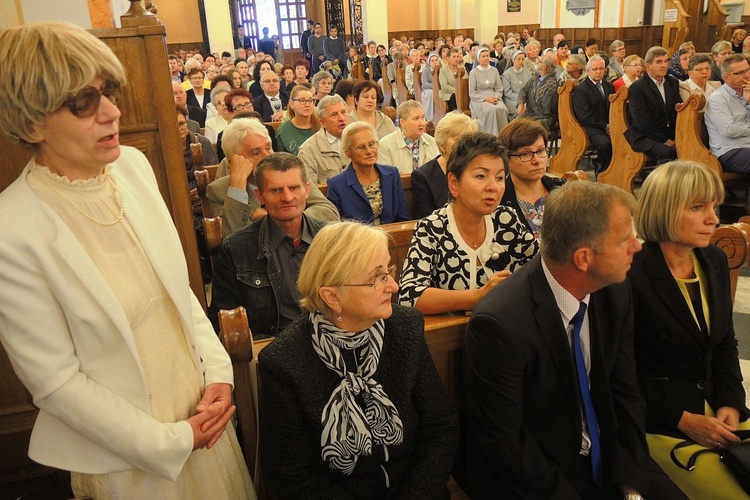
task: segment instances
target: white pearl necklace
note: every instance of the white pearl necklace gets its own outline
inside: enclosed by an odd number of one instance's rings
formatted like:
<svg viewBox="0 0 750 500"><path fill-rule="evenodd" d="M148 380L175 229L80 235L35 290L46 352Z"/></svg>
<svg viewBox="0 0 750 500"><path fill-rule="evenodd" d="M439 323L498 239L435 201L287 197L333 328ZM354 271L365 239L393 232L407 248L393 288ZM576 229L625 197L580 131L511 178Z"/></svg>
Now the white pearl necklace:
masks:
<svg viewBox="0 0 750 500"><path fill-rule="evenodd" d="M61 192L48 180L44 174L40 175L40 177L47 186L64 201L71 205L81 214L88 219L95 223L106 227L114 225L121 221L124 215L124 199L117 186L111 179L107 178L107 182L112 184L114 186L115 194L119 197L120 203L119 213L113 221L107 222L102 221L85 212L79 205L67 197Z"/></svg>

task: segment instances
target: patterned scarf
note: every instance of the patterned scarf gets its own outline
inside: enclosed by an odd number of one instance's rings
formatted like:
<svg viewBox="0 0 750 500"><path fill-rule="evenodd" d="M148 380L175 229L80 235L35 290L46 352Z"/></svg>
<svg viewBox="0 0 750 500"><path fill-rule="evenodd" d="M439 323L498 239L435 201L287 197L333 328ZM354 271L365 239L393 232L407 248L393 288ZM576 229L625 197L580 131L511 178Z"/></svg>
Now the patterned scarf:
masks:
<svg viewBox="0 0 750 500"><path fill-rule="evenodd" d="M406 145L409 150L412 157L413 163L413 169L417 169L419 167L420 153L420 139L418 138L414 141L409 140L402 132L403 137Z"/></svg>
<svg viewBox="0 0 750 500"><path fill-rule="evenodd" d="M349 476L355 468L359 455L372 455L372 442L385 446L402 443L403 439L403 425L397 410L383 390L380 384L371 378L377 369L383 344L384 330L384 321L380 320L367 330L354 333L340 329L325 319L320 312L310 313L313 330L312 340L313 348L327 367L343 378L333 391L321 415L323 430L321 434L322 458L329 463L329 467ZM354 351L357 368L356 373L349 371L341 354L341 349L353 351L362 348L359 352ZM364 398L364 411L357 403L356 398L360 393Z"/></svg>

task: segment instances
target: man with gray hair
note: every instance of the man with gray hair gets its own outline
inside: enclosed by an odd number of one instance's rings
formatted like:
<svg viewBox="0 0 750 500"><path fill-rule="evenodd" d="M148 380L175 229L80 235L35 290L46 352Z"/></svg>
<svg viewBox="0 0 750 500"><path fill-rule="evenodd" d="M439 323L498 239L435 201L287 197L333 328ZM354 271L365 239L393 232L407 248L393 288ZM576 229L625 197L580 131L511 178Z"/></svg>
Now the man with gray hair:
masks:
<svg viewBox="0 0 750 500"><path fill-rule="evenodd" d="M306 166L308 179L313 185L326 183L328 179L341 172L349 163L347 158L341 151L341 136L344 129L349 123L348 109L346 103L340 95L329 95L321 100L316 109L317 116L321 123L321 129L308 139L300 146L298 156Z"/></svg>
<svg viewBox="0 0 750 500"><path fill-rule="evenodd" d="M635 197L615 187L591 182L575 182L553 191L546 197L541 253L488 293L474 308L464 339L464 369L467 406L467 469L474 498L577 498L590 499L633 498L684 498L649 456L646 440L646 404L641 396L635 370L633 343L633 306L629 285L624 281L634 256L642 247L633 230L632 216L636 209Z"/></svg>
<svg viewBox="0 0 750 500"><path fill-rule="evenodd" d="M623 61L626 56L625 42L618 40L614 40L610 46L610 52L611 54L608 67L608 72L605 78L607 81L612 82L618 78L622 77L624 74Z"/></svg>
<svg viewBox="0 0 750 500"><path fill-rule="evenodd" d="M296 283L302 261L314 237L325 223L303 212L308 197L312 188L306 178L304 166L297 156L287 153L274 153L259 161L254 173L257 186L254 190L255 196L266 209L267 214L231 235L224 240L214 263L212 301L209 316L218 332L218 311L244 306L255 338L260 339L275 336L300 315L299 294Z"/></svg>
<svg viewBox="0 0 750 500"><path fill-rule="evenodd" d="M675 138L675 131L677 114L675 106L682 101L679 92L679 81L667 73L669 62L668 52L660 46L654 46L648 50L645 59L645 75L630 86L629 91L630 104L629 108L630 124L625 136L634 151L642 152L660 163L676 159Z"/></svg>
<svg viewBox="0 0 750 500"><path fill-rule="evenodd" d="M212 216L221 216L223 220L224 234L228 235L256 220L266 215L266 210L262 208L254 193L257 183L254 176L255 167L262 159L273 153L270 136L262 123L254 119L246 118L242 119L234 119L223 132L223 148L229 163L229 175L218 178L207 186L206 195L211 205ZM310 189L305 212L308 216L327 221L339 219L337 210L313 184Z"/></svg>
<svg viewBox="0 0 750 500"><path fill-rule="evenodd" d="M593 162L596 176L609 166L612 156L612 146L610 138L609 121L609 96L615 92L612 84L604 79L606 71L604 59L599 56L594 56L587 62L587 77L576 86L572 98L572 106L575 116L585 130L589 141L597 151L597 157Z"/></svg>
<svg viewBox="0 0 750 500"><path fill-rule="evenodd" d="M557 123L557 113L558 103L556 70L557 66L557 59L556 54L550 52L539 58L537 63L538 75L528 81L521 90L518 101L518 116L522 116L539 121L548 131L554 128Z"/></svg>
<svg viewBox="0 0 750 500"><path fill-rule="evenodd" d="M704 116L705 123L708 133L711 151L718 159L724 170L746 175L750 174L750 111L747 106L750 101L750 66L744 56L740 54L731 54L723 60L721 71L725 83L709 96ZM750 211L750 196L745 209Z"/></svg>

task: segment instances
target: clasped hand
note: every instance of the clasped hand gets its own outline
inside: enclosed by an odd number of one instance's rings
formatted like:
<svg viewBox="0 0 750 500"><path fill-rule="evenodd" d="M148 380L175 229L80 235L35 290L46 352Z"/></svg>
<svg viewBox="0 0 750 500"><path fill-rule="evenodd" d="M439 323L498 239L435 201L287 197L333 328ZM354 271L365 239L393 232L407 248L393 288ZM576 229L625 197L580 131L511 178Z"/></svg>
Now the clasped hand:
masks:
<svg viewBox="0 0 750 500"><path fill-rule="evenodd" d="M713 448L741 441L733 432L738 429L739 417L739 413L737 409L730 407L721 407L716 413L716 417L711 417L687 412L683 412L682 416L678 424L678 429L694 441L704 447Z"/></svg>
<svg viewBox="0 0 750 500"><path fill-rule="evenodd" d="M200 448L211 448L216 443L223 433L225 428L236 409L232 404L231 385L220 383L207 385L203 396L196 408L197 414L187 419L193 429L194 441L193 451Z"/></svg>

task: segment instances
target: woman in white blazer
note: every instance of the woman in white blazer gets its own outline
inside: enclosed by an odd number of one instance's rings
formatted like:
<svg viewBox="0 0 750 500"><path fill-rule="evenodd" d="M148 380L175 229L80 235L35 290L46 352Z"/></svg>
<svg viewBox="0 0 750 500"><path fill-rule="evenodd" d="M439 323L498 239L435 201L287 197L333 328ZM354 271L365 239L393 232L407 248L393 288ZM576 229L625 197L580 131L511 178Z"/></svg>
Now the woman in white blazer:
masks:
<svg viewBox="0 0 750 500"><path fill-rule="evenodd" d="M425 121L424 110L421 104L414 100L409 100L400 104L396 111L399 127L393 132L380 139L377 163L384 165L395 166L401 174L410 174L414 169L438 156L440 153L434 138L425 133L427 122Z"/></svg>
<svg viewBox="0 0 750 500"><path fill-rule="evenodd" d="M107 498L125 494L134 498L254 498L253 488L231 427L226 425L235 408L231 405L232 365L188 285L187 269L176 230L161 197L150 165L139 151L118 145L119 110L116 105L125 77L122 66L106 45L79 27L65 23L38 23L8 29L0 33L0 58L26 74L23 82L0 81L0 131L28 145L36 153L18 179L0 194L0 337L15 371L40 409L31 437L29 456L37 462L71 471L74 495ZM58 62L53 69L42 63L50 58Z"/></svg>

